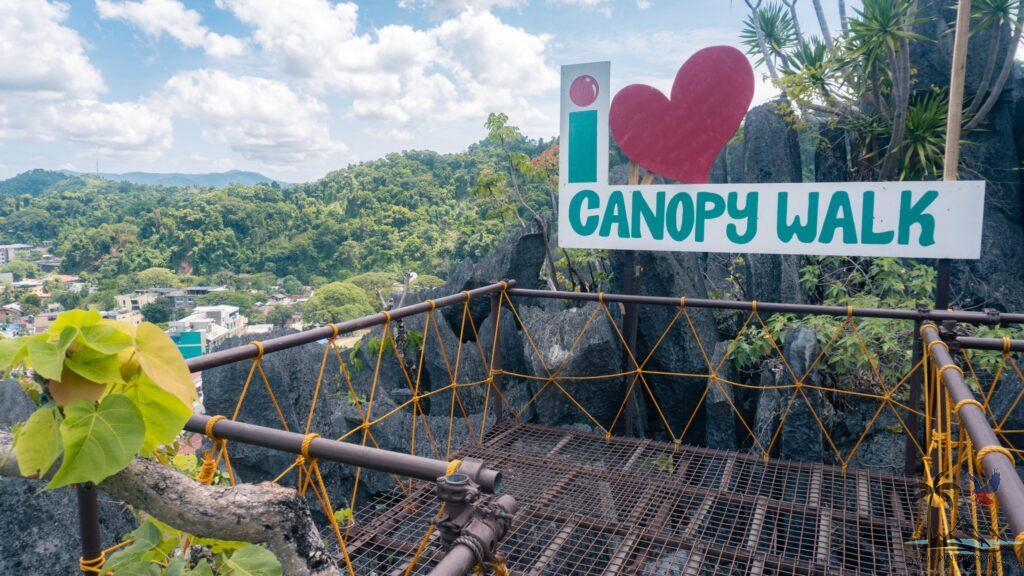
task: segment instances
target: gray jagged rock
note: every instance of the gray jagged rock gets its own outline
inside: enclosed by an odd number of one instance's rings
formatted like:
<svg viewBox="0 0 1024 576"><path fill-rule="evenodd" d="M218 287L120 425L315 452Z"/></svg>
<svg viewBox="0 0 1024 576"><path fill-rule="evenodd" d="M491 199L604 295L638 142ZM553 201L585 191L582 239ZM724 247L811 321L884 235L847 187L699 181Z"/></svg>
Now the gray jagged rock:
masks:
<svg viewBox="0 0 1024 576"><path fill-rule="evenodd" d="M736 422L736 415L732 407L736 404L733 395L733 388L730 384L720 381L709 380L708 385L709 389L705 401L704 408L707 422L705 430L705 445L710 448L724 450L737 450ZM716 344L712 356L712 366L717 366L725 355L729 345L728 342L723 341ZM717 377L727 380L736 381L730 363L726 362L718 372Z"/></svg>
<svg viewBox="0 0 1024 576"><path fill-rule="evenodd" d="M262 360L262 366L290 430L300 432L304 431L324 348L324 343L313 343L268 354ZM206 414L232 416L251 366L246 360L207 370L202 373ZM239 443L230 443L229 448L232 465L240 481L254 483L274 479L294 462L295 457L290 454ZM327 438L340 436L340 432L332 427L332 415L340 404L348 399L347 390L340 378L336 360L330 354L322 387L319 393L311 430ZM237 419L247 423L281 429L282 425L258 370L253 376ZM343 475L325 474L325 479L332 496L343 494ZM246 339L234 338L224 342L221 347L228 348L248 343ZM271 338L291 331L279 331L267 336Z"/></svg>
<svg viewBox="0 0 1024 576"><path fill-rule="evenodd" d="M525 306L519 308L519 314L539 353L527 342L524 354L530 366L529 374L544 376L548 372L566 377L611 374L619 371L620 356L612 351L619 349L618 339L605 314L599 310L596 302L579 307L572 307L557 311L547 311L539 307ZM609 425L615 416L625 391L613 381L583 381L559 380L559 384L570 394L603 426ZM594 424L580 410L567 400L555 384L549 384L533 403L533 410L539 422L548 425ZM530 381L530 389L534 394L546 385L543 381ZM592 315L593 319L584 333L583 329Z"/></svg>
<svg viewBox="0 0 1024 576"><path fill-rule="evenodd" d="M715 319L709 310L692 308L688 312L696 328L697 339L684 318L680 318L669 328L678 309L671 306L642 305L638 307L637 362L642 362L650 356L645 368L653 371L692 374L708 374L708 365L697 341L698 337L704 349L710 353L718 341ZM645 252L631 253L616 251L609 256L616 273L612 286L614 292L628 292L625 275L639 270L635 285L636 293L658 296L708 298L703 278L703 264L699 255L691 253ZM665 413L688 416L696 407L706 385L706 379L698 377L683 378L665 375L647 375L646 380ZM664 426L643 390L637 390L645 405L645 431L665 439ZM688 432L698 442L704 437L704 414L699 414ZM682 433L681 425L673 424L675 434ZM627 363L626 370L632 370L636 367ZM668 328L668 335L662 338Z"/></svg>
<svg viewBox="0 0 1024 576"><path fill-rule="evenodd" d="M1024 216L1024 202L1020 195L1020 178L1018 158L1014 138L1008 91L991 112L983 130L971 133L967 138L970 144L963 147L960 177L964 179L982 179L986 181L984 224L980 259L959 262L953 266L953 298L960 306L983 305L1005 310L1024 310L1024 257L1018 247L1024 244L1024 231L1021 226Z"/></svg>
<svg viewBox="0 0 1024 576"><path fill-rule="evenodd" d="M785 115L785 110L789 105L785 100L778 100L756 106L747 113L744 123L744 165L742 182L752 183L773 182L802 182L801 158L797 132ZM802 293L799 286L799 257L751 254L746 256L745 292L748 299L772 302L802 302Z"/></svg>
<svg viewBox="0 0 1024 576"><path fill-rule="evenodd" d="M0 540L0 574L64 575L78 573L77 557L81 548L78 530L77 500L73 488L63 488L51 491L42 491L40 481L15 478L0 477L0 534L5 535ZM100 494L100 522L105 546L112 545L137 526L135 516L120 503ZM0 380L0 428L10 430L13 425L24 421L36 409L15 380Z"/></svg>
<svg viewBox="0 0 1024 576"><path fill-rule="evenodd" d="M819 129L814 158L814 173L816 182L843 182L848 180L847 158L848 150L845 133L841 127L827 123L822 123Z"/></svg>
<svg viewBox="0 0 1024 576"><path fill-rule="evenodd" d="M833 408L818 390L803 390L803 395L791 388L772 389L778 386L793 386L795 377L800 380L819 353L816 332L806 328L797 328L787 332L784 337L783 353L792 371L792 375L780 358L773 358L762 363L760 384L763 388L758 399L754 427L754 432L761 449L768 449L779 428L782 415L786 415L771 455L787 460L821 462L825 455L825 440L811 408L828 427ZM802 382L820 387L821 376L815 369ZM754 445L753 451L759 452L758 446Z"/></svg>

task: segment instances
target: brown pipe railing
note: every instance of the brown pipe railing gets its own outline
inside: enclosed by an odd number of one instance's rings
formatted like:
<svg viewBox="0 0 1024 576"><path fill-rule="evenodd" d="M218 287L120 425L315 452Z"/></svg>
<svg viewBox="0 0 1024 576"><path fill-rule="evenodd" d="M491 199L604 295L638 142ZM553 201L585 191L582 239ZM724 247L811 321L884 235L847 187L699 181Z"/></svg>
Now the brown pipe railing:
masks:
<svg viewBox="0 0 1024 576"><path fill-rule="evenodd" d="M889 309L747 301L620 294L538 290L512 288L507 291L512 296L590 301L618 302L626 304L646 304L666 306L679 306L685 303L685 307L716 309L784 313L811 314L835 316L847 316L922 321L943 321L950 320L973 324L1003 325L1008 324L1024 324L1024 313L983 312L940 310L913 310Z"/></svg>
<svg viewBox="0 0 1024 576"><path fill-rule="evenodd" d="M1024 352L1024 340L1005 338L987 338L959 336L955 340L962 348L967 349L1009 352Z"/></svg>
<svg viewBox="0 0 1024 576"><path fill-rule="evenodd" d="M439 477L446 475L449 462L322 438L314 438L309 444L308 453L311 457L433 482ZM301 455L303 443L306 437L302 434L220 418L211 428L214 437ZM468 475L487 493L500 492L501 473L470 461L464 461L458 471ZM199 434L205 434L207 425L212 417L198 414L190 417L184 430Z"/></svg>
<svg viewBox="0 0 1024 576"><path fill-rule="evenodd" d="M943 369L948 366L956 366L945 342L935 324L927 323L921 327L921 335L928 353L938 369L942 381L977 453L981 455L979 466L983 467L988 477L998 474L1000 479L996 494L1001 510L1006 516L1013 534L1024 535L1024 485L1016 471L1011 453L1000 444L979 402L972 393L959 369Z"/></svg>
<svg viewBox="0 0 1024 576"><path fill-rule="evenodd" d="M474 289L380 313L266 340L256 344L252 343L202 355L185 361L192 373L256 357L260 355L282 350L337 336L341 334L384 324L390 320L396 320L429 311L433 308L441 308L463 302L474 297L487 295L507 289L515 284L514 279L495 283Z"/></svg>

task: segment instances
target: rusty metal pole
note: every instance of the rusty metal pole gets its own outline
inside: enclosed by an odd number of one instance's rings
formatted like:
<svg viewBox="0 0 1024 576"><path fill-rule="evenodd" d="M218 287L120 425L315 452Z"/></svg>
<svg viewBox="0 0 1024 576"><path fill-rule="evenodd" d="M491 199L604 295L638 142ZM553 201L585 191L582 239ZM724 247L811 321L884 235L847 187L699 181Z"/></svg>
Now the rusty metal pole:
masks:
<svg viewBox="0 0 1024 576"><path fill-rule="evenodd" d="M491 342L492 350L490 370L488 377L490 382L492 407L495 418L495 424L501 424L504 419L504 412L501 403L501 397L498 393L499 387L499 374L502 364L501 360L502 350L499 339L499 328L498 324L503 292L490 294L490 317L492 324L492 338Z"/></svg>
<svg viewBox="0 0 1024 576"><path fill-rule="evenodd" d="M638 328L638 303L627 303L623 305L624 312L622 322L622 330L627 350L623 350L622 363L622 372L629 372L636 369L631 358L636 358L636 347ZM626 396L623 401L625 406L623 417L623 426L627 437L634 436L637 431L637 411L634 403L637 396L632 382L638 377L627 374L624 378L624 389ZM635 252L629 251L627 258L627 273L623 283L624 294L632 295L637 293Z"/></svg>
<svg viewBox="0 0 1024 576"><path fill-rule="evenodd" d="M85 562L96 561L102 556L101 530L99 522L98 501L95 487L91 484L79 484L75 486L79 519L79 529L82 552L82 558ZM91 571L83 570L83 574L91 574Z"/></svg>
<svg viewBox="0 0 1024 576"><path fill-rule="evenodd" d="M927 367L923 364L919 365L923 358L923 345L920 333L921 322L917 320L914 324L914 331L912 349L912 366L917 366L910 379L909 406L914 409L923 408L922 399L923 372ZM917 413L909 412L907 416L907 428L908 436L905 442L905 457L904 474L908 476L915 475L920 461L917 452L917 446L923 446L923 438L920 444L915 443L919 435L919 419Z"/></svg>

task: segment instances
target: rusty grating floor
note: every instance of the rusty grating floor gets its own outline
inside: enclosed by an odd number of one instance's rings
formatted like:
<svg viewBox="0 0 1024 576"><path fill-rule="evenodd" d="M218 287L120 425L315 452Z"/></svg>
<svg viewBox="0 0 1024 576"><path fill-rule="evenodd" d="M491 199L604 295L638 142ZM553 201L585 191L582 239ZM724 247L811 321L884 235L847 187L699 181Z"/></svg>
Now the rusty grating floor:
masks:
<svg viewBox="0 0 1024 576"><path fill-rule="evenodd" d="M517 497L522 508L501 549L516 576L624 575L765 576L796 574L848 575L923 574L922 555L903 546L914 530L916 479L850 469L844 477L838 468L773 460L765 463L760 457L639 439L613 438L609 441L590 433L535 425L506 423L489 432L483 443L465 446L459 455L480 457L504 473L504 491ZM359 576L402 575L437 508L431 483L418 483L407 497L398 489L363 509L347 545ZM433 564L432 547L413 573L425 575Z"/></svg>

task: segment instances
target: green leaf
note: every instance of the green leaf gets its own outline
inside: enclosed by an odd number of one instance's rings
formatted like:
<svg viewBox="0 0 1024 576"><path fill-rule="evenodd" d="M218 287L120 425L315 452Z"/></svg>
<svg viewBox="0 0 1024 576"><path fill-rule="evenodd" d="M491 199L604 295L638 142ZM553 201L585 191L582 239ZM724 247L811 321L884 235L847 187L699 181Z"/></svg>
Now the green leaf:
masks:
<svg viewBox="0 0 1024 576"><path fill-rule="evenodd" d="M87 310L75 309L61 313L49 327L48 332L52 334L60 334L68 327L72 327L80 329L84 327L94 325L99 323L103 320L101 314L95 310Z"/></svg>
<svg viewBox="0 0 1024 576"><path fill-rule="evenodd" d="M58 348L56 344L49 342L47 334L40 334L29 338L27 346L27 350L29 361L33 369L44 378L55 380L59 379L63 368L64 355Z"/></svg>
<svg viewBox="0 0 1024 576"><path fill-rule="evenodd" d="M65 354L70 346L78 335L79 333L78 328L69 326L60 332L58 340L57 347L61 354Z"/></svg>
<svg viewBox="0 0 1024 576"><path fill-rule="evenodd" d="M59 410L52 407L44 407L35 411L18 431L15 436L15 452L19 469L22 475L29 476L41 477L47 473L61 453L61 437L59 432L60 418Z"/></svg>
<svg viewBox="0 0 1024 576"><path fill-rule="evenodd" d="M110 394L97 407L95 403L84 400L74 402L65 407L65 419L59 426L65 454L60 468L46 488L51 489L74 483L99 482L124 468L141 448L145 437L145 424L138 409L129 398L119 394Z"/></svg>
<svg viewBox="0 0 1024 576"><path fill-rule="evenodd" d="M183 556L176 556L169 561L165 572L166 576L188 576L190 572L187 567L187 559Z"/></svg>
<svg viewBox="0 0 1024 576"><path fill-rule="evenodd" d="M85 327L81 329L82 341L86 346L104 354L115 354L132 344L131 336L123 332L113 323L102 323Z"/></svg>
<svg viewBox="0 0 1024 576"><path fill-rule="evenodd" d="M214 576L214 573L206 558L200 560L198 564L193 568L191 572L191 576Z"/></svg>
<svg viewBox="0 0 1024 576"><path fill-rule="evenodd" d="M120 370L121 364L119 358L116 354L103 353L93 349L81 348L65 361L67 368L90 381L102 384L110 384L123 382Z"/></svg>
<svg viewBox="0 0 1024 576"><path fill-rule="evenodd" d="M222 572L223 576L281 576L282 572L281 564L273 554L263 547L253 545L249 545L239 550L225 560Z"/></svg>
<svg viewBox="0 0 1024 576"><path fill-rule="evenodd" d="M23 359L26 353L26 338L0 339L0 372L6 372Z"/></svg>
<svg viewBox="0 0 1024 576"><path fill-rule="evenodd" d="M145 424L145 438L141 451L144 455L150 453L159 445L171 443L177 436L192 413L192 407L184 404L179 398L157 386L148 377L142 376L134 384L129 386L125 393L135 404L139 410Z"/></svg>
<svg viewBox="0 0 1024 576"><path fill-rule="evenodd" d="M122 576L126 574L147 574L149 569L153 564L149 554L163 542L164 536L159 528L147 520L127 536L133 542L109 557L104 565L103 575L112 575L116 572L117 576Z"/></svg>
<svg viewBox="0 0 1024 576"><path fill-rule="evenodd" d="M181 401L190 406L195 398L195 384L180 352L172 340L154 324L144 323L137 327L135 335L135 343L139 363L143 371L158 386L178 397Z"/></svg>

